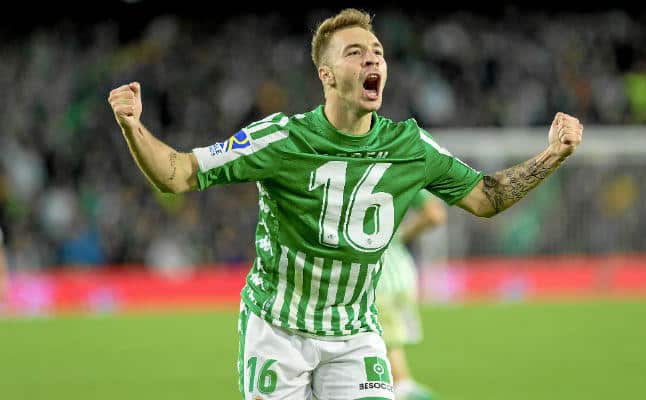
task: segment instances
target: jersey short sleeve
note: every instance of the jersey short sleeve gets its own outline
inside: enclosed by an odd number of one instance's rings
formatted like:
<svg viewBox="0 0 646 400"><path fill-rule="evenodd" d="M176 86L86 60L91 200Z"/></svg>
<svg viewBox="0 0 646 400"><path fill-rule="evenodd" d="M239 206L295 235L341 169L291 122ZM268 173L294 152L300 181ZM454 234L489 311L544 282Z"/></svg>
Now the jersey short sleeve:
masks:
<svg viewBox="0 0 646 400"><path fill-rule="evenodd" d="M420 128L419 131L421 140L423 141L426 152L427 160L427 175L428 179L425 188L450 205L454 204L466 196L478 183L483 177L482 172L476 170L471 167L453 155L447 150L439 145L428 132Z"/></svg>
<svg viewBox="0 0 646 400"><path fill-rule="evenodd" d="M216 185L263 180L269 177L280 168L281 159L280 154L281 143L290 136L286 128L290 119L282 113L276 113L262 120L253 123L242 129L223 142L219 142L209 146L193 149L193 153L197 158L199 169L197 176L200 190Z"/></svg>

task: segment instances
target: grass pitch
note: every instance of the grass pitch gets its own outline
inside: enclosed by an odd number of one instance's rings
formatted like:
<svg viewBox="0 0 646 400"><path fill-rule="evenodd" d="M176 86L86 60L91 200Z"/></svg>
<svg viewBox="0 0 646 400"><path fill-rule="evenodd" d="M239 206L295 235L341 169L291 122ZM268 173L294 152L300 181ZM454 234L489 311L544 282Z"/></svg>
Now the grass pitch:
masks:
<svg viewBox="0 0 646 400"><path fill-rule="evenodd" d="M408 353L412 370L417 379L433 386L443 400L640 400L646 398L646 300L629 301L596 301L549 303L475 304L455 306L428 306L421 309L426 338L421 344L411 347ZM190 312L61 317L0 320L0 398L8 400L95 400L238 399L236 363L237 349L236 312L195 310Z"/></svg>

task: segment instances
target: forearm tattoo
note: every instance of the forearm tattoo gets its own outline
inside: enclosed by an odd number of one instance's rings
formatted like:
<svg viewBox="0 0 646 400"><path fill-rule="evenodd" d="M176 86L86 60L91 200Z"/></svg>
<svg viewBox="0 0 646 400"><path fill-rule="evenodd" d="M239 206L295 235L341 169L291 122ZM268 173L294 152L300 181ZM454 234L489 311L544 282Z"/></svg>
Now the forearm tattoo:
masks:
<svg viewBox="0 0 646 400"><path fill-rule="evenodd" d="M169 156L170 168L170 174L169 181L175 180L174 179L176 175L177 164L176 163L177 153L173 152L171 152Z"/></svg>
<svg viewBox="0 0 646 400"><path fill-rule="evenodd" d="M538 157L536 157L523 163L483 178L483 182L484 186L483 190L496 212L501 212L526 196L528 192L534 188L555 170L558 164L549 165Z"/></svg>

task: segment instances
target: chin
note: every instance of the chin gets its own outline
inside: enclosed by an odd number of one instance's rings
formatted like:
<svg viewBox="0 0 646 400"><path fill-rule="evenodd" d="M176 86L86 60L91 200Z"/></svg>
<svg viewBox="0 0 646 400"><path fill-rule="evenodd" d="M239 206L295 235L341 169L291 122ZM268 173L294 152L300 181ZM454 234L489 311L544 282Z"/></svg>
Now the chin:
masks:
<svg viewBox="0 0 646 400"><path fill-rule="evenodd" d="M361 99L358 105L359 105L360 108L370 112L379 110L381 107L382 103L382 99L380 96L378 99L374 100Z"/></svg>
<svg viewBox="0 0 646 400"><path fill-rule="evenodd" d="M371 112L374 111L378 111L381 107L382 103L381 99L378 99L378 100L366 102L365 106L366 110Z"/></svg>

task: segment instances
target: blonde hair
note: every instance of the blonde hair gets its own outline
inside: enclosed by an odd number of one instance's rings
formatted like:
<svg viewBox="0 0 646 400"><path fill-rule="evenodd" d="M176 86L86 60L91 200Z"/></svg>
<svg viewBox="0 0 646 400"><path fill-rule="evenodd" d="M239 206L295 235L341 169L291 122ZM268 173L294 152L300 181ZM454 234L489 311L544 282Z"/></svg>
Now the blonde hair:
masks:
<svg viewBox="0 0 646 400"><path fill-rule="evenodd" d="M323 56L329 44L330 39L335 32L342 29L353 27L359 27L372 32L372 17L366 12L352 8L348 8L343 10L336 15L325 20L319 24L312 39L312 47L311 54L312 60L317 68L321 65Z"/></svg>

